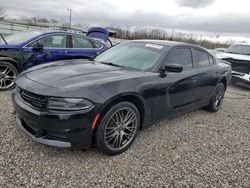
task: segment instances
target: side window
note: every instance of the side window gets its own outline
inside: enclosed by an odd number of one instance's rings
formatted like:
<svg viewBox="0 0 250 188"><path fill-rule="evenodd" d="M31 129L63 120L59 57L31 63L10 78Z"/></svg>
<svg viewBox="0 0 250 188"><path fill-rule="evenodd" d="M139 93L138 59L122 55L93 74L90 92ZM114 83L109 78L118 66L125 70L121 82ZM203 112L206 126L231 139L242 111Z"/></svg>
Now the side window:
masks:
<svg viewBox="0 0 250 188"><path fill-rule="evenodd" d="M210 62L208 54L200 50L194 50L194 54L197 60L198 66L202 67L205 66L209 66L210 64Z"/></svg>
<svg viewBox="0 0 250 188"><path fill-rule="evenodd" d="M72 42L73 48L93 48L93 47L92 43L88 40L80 36L77 36L73 35L72 38Z"/></svg>
<svg viewBox="0 0 250 188"><path fill-rule="evenodd" d="M61 35L52 35L44 37L30 44L28 47L33 47L38 43L42 44L46 49L46 47L49 48L66 48L66 35L65 35L59 34Z"/></svg>
<svg viewBox="0 0 250 188"><path fill-rule="evenodd" d="M180 49L175 49L171 51L167 58L167 64L178 64L183 66L183 69L187 69L192 68L192 57L190 49L184 48L178 48Z"/></svg>

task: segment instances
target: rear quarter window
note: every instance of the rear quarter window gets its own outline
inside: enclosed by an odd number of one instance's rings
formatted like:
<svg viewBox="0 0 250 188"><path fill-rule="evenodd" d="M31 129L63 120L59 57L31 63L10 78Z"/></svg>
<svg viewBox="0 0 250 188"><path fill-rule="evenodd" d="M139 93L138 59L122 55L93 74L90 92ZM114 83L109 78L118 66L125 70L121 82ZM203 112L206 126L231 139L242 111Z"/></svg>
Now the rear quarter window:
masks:
<svg viewBox="0 0 250 188"><path fill-rule="evenodd" d="M210 65L210 61L209 56L208 54L200 50L194 49L194 54L196 58L197 65L200 67L210 66L208 65Z"/></svg>
<svg viewBox="0 0 250 188"><path fill-rule="evenodd" d="M102 44L96 41L92 41L94 48L101 48L102 46Z"/></svg>

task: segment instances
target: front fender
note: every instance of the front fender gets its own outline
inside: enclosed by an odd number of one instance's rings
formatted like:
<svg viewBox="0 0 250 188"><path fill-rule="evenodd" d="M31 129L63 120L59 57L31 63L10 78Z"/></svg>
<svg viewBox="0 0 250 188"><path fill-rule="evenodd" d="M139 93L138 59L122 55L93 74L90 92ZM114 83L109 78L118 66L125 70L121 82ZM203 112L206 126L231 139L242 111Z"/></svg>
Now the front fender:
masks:
<svg viewBox="0 0 250 188"><path fill-rule="evenodd" d="M14 65L18 70L20 73L22 71L22 67L21 66L16 59L13 58L6 55L0 53L0 61L3 61L8 62Z"/></svg>
<svg viewBox="0 0 250 188"><path fill-rule="evenodd" d="M0 53L0 61L12 61L16 63L17 63L17 61L10 57L4 56L3 57Z"/></svg>
<svg viewBox="0 0 250 188"><path fill-rule="evenodd" d="M105 103L103 103L101 109L100 107L100 111L101 111L105 108L111 103L114 101L118 101L120 99L128 97L133 97L138 99L143 105L144 109L146 109L146 104L143 98L140 94L133 92L124 92L126 93L121 93L114 96L105 101Z"/></svg>

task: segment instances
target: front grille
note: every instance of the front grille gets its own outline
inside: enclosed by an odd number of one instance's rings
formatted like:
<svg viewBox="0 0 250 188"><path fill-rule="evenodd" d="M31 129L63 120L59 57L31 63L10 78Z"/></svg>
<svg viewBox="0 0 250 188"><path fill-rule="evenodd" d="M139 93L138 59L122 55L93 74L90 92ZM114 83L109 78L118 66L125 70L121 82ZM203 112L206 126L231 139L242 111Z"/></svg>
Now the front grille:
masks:
<svg viewBox="0 0 250 188"><path fill-rule="evenodd" d="M46 97L32 93L30 92L19 88L18 91L20 94L20 95L24 102L25 102L29 105L36 108L41 109L46 107L46 103L47 101Z"/></svg>
<svg viewBox="0 0 250 188"><path fill-rule="evenodd" d="M232 70L238 72L246 74L249 74L250 72L250 61L238 60L236 60L231 58L227 58L223 60L225 60L231 62Z"/></svg>

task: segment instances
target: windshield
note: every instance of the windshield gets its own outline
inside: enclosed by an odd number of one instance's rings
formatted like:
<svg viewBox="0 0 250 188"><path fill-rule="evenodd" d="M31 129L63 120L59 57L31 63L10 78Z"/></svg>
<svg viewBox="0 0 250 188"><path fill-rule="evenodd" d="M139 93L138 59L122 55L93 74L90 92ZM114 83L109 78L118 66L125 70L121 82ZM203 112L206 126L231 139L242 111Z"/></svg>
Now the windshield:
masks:
<svg viewBox="0 0 250 188"><path fill-rule="evenodd" d="M246 55L250 55L250 45L244 45L236 44L238 45L233 45L226 50L225 52L228 53L242 54Z"/></svg>
<svg viewBox="0 0 250 188"><path fill-rule="evenodd" d="M164 53L163 53L167 47L165 46L158 45L149 43L133 42L129 42L127 43L123 43L113 47L99 55L95 59L96 62L104 63L112 65L117 66L134 69L138 70L145 71L153 67L160 59Z"/></svg>
<svg viewBox="0 0 250 188"><path fill-rule="evenodd" d="M30 31L28 32L23 32L19 33L6 36L4 38L6 41L8 45L17 45L27 41L28 40L38 35L42 34L42 32L35 31L31 32ZM1 43L4 44L5 44L4 41L1 40Z"/></svg>

